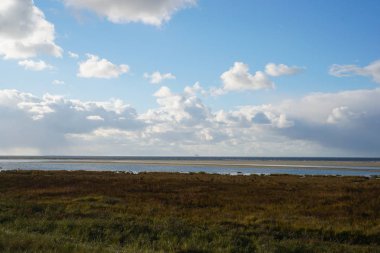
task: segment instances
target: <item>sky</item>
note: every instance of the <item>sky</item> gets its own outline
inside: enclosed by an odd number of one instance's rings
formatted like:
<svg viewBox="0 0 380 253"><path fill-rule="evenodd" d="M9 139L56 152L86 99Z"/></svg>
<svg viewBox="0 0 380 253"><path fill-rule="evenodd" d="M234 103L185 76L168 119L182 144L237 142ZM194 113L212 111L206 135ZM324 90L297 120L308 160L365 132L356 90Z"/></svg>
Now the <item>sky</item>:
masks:
<svg viewBox="0 0 380 253"><path fill-rule="evenodd" d="M227 1L223 0L1 0L0 8L0 155L72 155L213 156L347 156L380 157L380 144L380 2L369 0L321 0L317 1L249 0Z"/></svg>

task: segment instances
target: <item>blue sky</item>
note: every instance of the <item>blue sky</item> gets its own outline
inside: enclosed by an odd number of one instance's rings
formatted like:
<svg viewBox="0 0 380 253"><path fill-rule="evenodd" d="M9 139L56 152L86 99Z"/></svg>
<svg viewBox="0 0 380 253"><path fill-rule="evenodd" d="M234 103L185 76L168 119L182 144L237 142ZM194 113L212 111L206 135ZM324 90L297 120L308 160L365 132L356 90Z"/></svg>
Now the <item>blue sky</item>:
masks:
<svg viewBox="0 0 380 253"><path fill-rule="evenodd" d="M9 91L2 97L22 97L27 93L32 93L34 105L27 109L20 105L33 103L15 99L12 106L30 118L32 125L44 123L53 137L64 142L61 147L56 143L40 143L34 140L3 144L2 153L69 154L172 155L191 155L198 149L208 155L305 155L380 156L378 145L348 149L346 145L355 145L357 139L343 140L352 135L360 136L363 131L371 133L373 124L377 126L380 111L374 102L379 91L380 60L380 5L377 1L333 0L310 1L250 0L233 1L215 0L161 0L154 3L150 0L113 0L108 3L110 9L101 6L101 1L47 0L7 0L0 4L0 14L14 12L12 17L19 17L33 28L14 25L10 15L0 18L0 44L1 68L0 90ZM74 101L87 102L96 101L99 108L81 116L84 120L59 131L55 128L60 122L51 123L50 119L54 114L77 118L76 112L58 111ZM129 127L133 122L119 124L114 122L123 112L105 108L102 103L119 99L135 111L134 121L138 121L141 127L132 131ZM48 43L37 41L32 53L28 54L7 47L19 43L31 44L30 36L42 30L42 37L54 36ZM102 66L88 69L89 64L80 75L80 67L90 59L89 54L97 56L96 65L103 58L120 72L111 77ZM332 96L331 106L321 106L319 113L312 110L301 112L296 109L307 100L314 101L304 106L314 107L323 94ZM315 137L326 130L331 135L348 131L346 135L337 138L336 143L327 142L321 137ZM146 76L156 71L173 76L154 84ZM43 99L46 94L65 98L62 106ZM256 124L254 118L261 113L268 119L268 124ZM38 27L44 22L54 26L52 32ZM272 62L277 72L270 74L265 68ZM197 83L195 94L183 91ZM47 65L36 71L37 61L42 61ZM139 146L138 151L125 148L133 143ZM12 129L4 129L2 133L9 136ZM78 54L77 58L69 57L69 51ZM121 65L128 65L128 70L121 71ZM353 92L348 100L344 92ZM309 118L312 114L319 115L317 119ZM203 131L203 135L197 137L195 133ZM30 68L24 69L26 60ZM247 142L245 135L253 137ZM13 118L2 121L18 121ZM300 133L293 135L294 128ZM364 140L374 138L366 135ZM368 101L364 105L357 101ZM89 122L91 126L82 129ZM372 101L361 96L369 96ZM279 72L281 63L284 68Z"/></svg>

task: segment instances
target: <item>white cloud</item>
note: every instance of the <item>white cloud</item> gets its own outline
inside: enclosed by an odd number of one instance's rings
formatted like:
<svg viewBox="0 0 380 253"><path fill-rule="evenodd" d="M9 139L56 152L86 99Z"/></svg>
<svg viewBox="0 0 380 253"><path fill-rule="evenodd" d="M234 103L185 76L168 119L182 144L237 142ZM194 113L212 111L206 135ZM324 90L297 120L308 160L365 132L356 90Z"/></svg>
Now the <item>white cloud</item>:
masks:
<svg viewBox="0 0 380 253"><path fill-rule="evenodd" d="M295 66L291 66L291 67L284 64L280 64L268 63L265 68L265 71L268 75L276 77L286 75L293 75L299 73L303 70L303 68Z"/></svg>
<svg viewBox="0 0 380 253"><path fill-rule="evenodd" d="M338 77L344 77L356 75L371 77L375 83L380 83L380 60L378 60L364 67L360 67L356 65L341 65L335 64L331 66L329 70L329 74Z"/></svg>
<svg viewBox="0 0 380 253"><path fill-rule="evenodd" d="M70 58L74 58L75 59L79 58L79 55L76 53L69 51L68 50L68 54Z"/></svg>
<svg viewBox="0 0 380 253"><path fill-rule="evenodd" d="M202 87L197 83L192 86L186 87L183 92L177 93L166 87L161 87L154 95L158 105L141 113L121 100L115 99L104 101L82 101L49 94L40 97L14 90L0 90L0 137L2 145L0 152L31 151L40 154L83 154L154 155L191 155L196 153L204 155L364 155L379 156L380 138L377 131L380 127L380 89L311 94L300 99L283 101L273 104L254 105L237 107L227 111L223 110L213 111L199 97L202 93Z"/></svg>
<svg viewBox="0 0 380 253"><path fill-rule="evenodd" d="M79 71L77 75L84 78L104 78L108 79L112 78L116 78L125 73L129 72L129 66L124 64L116 65L106 59L100 59L97 55L87 54L88 59L85 61L79 63Z"/></svg>
<svg viewBox="0 0 380 253"><path fill-rule="evenodd" d="M83 101L67 99L61 96L46 94L40 98L28 93L20 92L16 90L0 90L0 113L2 116L0 119L0 137L2 144L2 150L18 148L31 148L36 149L44 153L55 152L60 153L65 151L59 148L60 145L67 148L69 144L66 136L70 134L83 134L91 132L100 127L122 129L125 131L133 131L143 127L143 122L137 120L137 113L133 108L119 100L113 100L97 102L98 101Z"/></svg>
<svg viewBox="0 0 380 253"><path fill-rule="evenodd" d="M290 120L287 119L286 112L283 111L278 107L268 104L267 105L251 106L243 106L231 111L227 112L223 111L223 110L216 113L216 119L218 122L237 127L246 128L254 127L257 131L258 128L287 128L293 126L294 123Z"/></svg>
<svg viewBox="0 0 380 253"><path fill-rule="evenodd" d="M151 74L147 73L144 74L144 78L149 79L150 83L154 84L158 84L164 81L165 80L171 79L175 79L176 77L171 73L161 73L158 71L156 71Z"/></svg>
<svg viewBox="0 0 380 253"><path fill-rule="evenodd" d="M53 69L53 66L52 66L41 60L37 61L31 60L21 60L23 61L19 61L18 64L23 67L27 70L38 71L40 71L48 69Z"/></svg>
<svg viewBox="0 0 380 253"><path fill-rule="evenodd" d="M183 94L178 94L172 93L170 89L164 86L159 89L154 95L157 99L157 102L160 107L156 109L151 109L146 113L140 116L150 121L150 122L155 121L167 121L182 122L188 124L197 124L202 122L207 119L208 115L210 115L210 111L197 96L197 92L201 92L201 87L198 82L191 87L185 87Z"/></svg>
<svg viewBox="0 0 380 253"><path fill-rule="evenodd" d="M63 85L66 83L64 81L60 80L54 80L53 79L52 84L57 85Z"/></svg>
<svg viewBox="0 0 380 253"><path fill-rule="evenodd" d="M353 117L359 117L360 115L360 114L352 112L347 106L341 106L334 108L331 113L328 117L327 119L327 123L334 124L345 122L346 122L353 119Z"/></svg>
<svg viewBox="0 0 380 253"><path fill-rule="evenodd" d="M212 96L218 96L223 95L231 91L257 90L266 89L271 89L275 88L275 84L270 77L276 77L284 75L293 75L301 72L304 68L299 67L295 66L290 67L284 64L280 64L268 63L265 68L265 72L263 71L256 71L254 74L250 73L249 66L242 62L235 62L233 66L228 70L226 71L220 76L223 86L218 88L214 87L211 88L208 93Z"/></svg>
<svg viewBox="0 0 380 253"><path fill-rule="evenodd" d="M157 97L168 97L172 95L172 94L169 88L165 86L162 86L158 91L154 93L154 96Z"/></svg>
<svg viewBox="0 0 380 253"><path fill-rule="evenodd" d="M223 83L223 90L228 91L250 90L269 89L274 88L274 84L264 72L258 71L254 74L249 73L249 66L241 62L235 62L233 66L229 70L225 72L221 75L221 79Z"/></svg>
<svg viewBox="0 0 380 253"><path fill-rule="evenodd" d="M380 146L379 144L380 138L376 133L380 126L380 109L380 89L372 90L357 90L334 93L318 93L307 96L300 100L283 103L282 109L287 112L287 116L294 121L294 127L290 128L282 133L289 137L297 139L302 138L321 144L326 147L333 147L348 151L349 150L362 153L360 155L379 155Z"/></svg>
<svg viewBox="0 0 380 253"><path fill-rule="evenodd" d="M376 61L363 68L364 74L366 76L370 76L373 80L374 82L379 83L380 83L380 60L378 61Z"/></svg>
<svg viewBox="0 0 380 253"><path fill-rule="evenodd" d="M168 21L169 21L173 14L179 10L196 4L197 0L110 0L106 1L98 0L64 0L67 6L79 9L86 9L94 12L100 16L104 16L110 21L114 23L120 23L139 22L151 25L159 26Z"/></svg>
<svg viewBox="0 0 380 253"><path fill-rule="evenodd" d="M219 96L223 95L227 93L227 91L222 88L211 87L209 91L209 94L212 96Z"/></svg>
<svg viewBox="0 0 380 253"><path fill-rule="evenodd" d="M89 115L91 116L87 116L86 119L96 121L104 121L104 118L100 117L102 116L96 115Z"/></svg>
<svg viewBox="0 0 380 253"><path fill-rule="evenodd" d="M32 0L2 0L0 4L0 56L2 56L6 59L22 59L29 58L44 54L60 57L63 50L55 44L55 32L54 25L50 23L46 20L43 12L35 6Z"/></svg>
<svg viewBox="0 0 380 253"><path fill-rule="evenodd" d="M359 67L355 65L343 65L333 64L330 68L329 70L329 74L336 77L345 77L350 76L356 74L359 69Z"/></svg>
<svg viewBox="0 0 380 253"><path fill-rule="evenodd" d="M200 94L204 96L206 96L208 94L206 90L203 88L199 82L197 82L192 86L186 86L184 89L184 93L190 95L195 95Z"/></svg>

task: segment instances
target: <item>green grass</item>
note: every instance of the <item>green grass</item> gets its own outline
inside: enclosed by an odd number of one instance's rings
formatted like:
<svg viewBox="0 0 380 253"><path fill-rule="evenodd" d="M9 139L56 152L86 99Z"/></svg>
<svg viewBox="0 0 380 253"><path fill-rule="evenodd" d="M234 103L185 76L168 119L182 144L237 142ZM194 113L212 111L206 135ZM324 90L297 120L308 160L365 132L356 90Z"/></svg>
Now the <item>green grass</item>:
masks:
<svg viewBox="0 0 380 253"><path fill-rule="evenodd" d="M176 252L180 253L225 252L380 252L380 181L376 178L352 177L305 177L281 175L273 176L227 176L198 173L191 174L157 173L132 174L105 172L75 172L9 171L0 173L0 252Z"/></svg>

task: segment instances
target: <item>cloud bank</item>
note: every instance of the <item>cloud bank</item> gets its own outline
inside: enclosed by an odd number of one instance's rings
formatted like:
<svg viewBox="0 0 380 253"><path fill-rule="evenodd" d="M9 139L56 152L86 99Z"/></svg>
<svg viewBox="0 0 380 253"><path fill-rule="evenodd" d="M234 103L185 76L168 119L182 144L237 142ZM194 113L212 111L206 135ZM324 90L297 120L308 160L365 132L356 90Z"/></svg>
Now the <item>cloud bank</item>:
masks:
<svg viewBox="0 0 380 253"><path fill-rule="evenodd" d="M133 107L118 99L113 99L106 101L82 101L49 94L39 97L15 90L0 90L0 138L2 142L1 153L6 154L22 150L35 154L46 154L139 155L248 155L252 156L267 155L279 156L286 155L380 155L380 137L377 132L380 127L380 89L347 91L335 93L315 93L296 100L281 101L276 104L268 104L237 107L231 110L214 110L205 104L200 95L202 89L198 83L193 86L186 87L182 93L176 93L164 86L155 91L157 107L138 114Z"/></svg>

